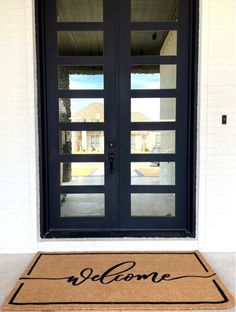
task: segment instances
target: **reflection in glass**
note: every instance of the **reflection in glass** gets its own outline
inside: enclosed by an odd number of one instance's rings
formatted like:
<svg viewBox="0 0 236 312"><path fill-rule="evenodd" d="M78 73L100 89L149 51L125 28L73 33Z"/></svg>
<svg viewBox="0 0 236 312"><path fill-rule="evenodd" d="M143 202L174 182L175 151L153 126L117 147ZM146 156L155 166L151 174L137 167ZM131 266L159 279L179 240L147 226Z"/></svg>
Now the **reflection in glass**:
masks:
<svg viewBox="0 0 236 312"><path fill-rule="evenodd" d="M131 98L131 122L174 122L176 119L176 98Z"/></svg>
<svg viewBox="0 0 236 312"><path fill-rule="evenodd" d="M94 65L90 66L65 65L64 65L58 65L58 88L62 90L81 90L85 89L97 90L104 89L104 83L103 66L98 66Z"/></svg>
<svg viewBox="0 0 236 312"><path fill-rule="evenodd" d="M104 122L104 98L59 98L59 121L62 122Z"/></svg>
<svg viewBox="0 0 236 312"><path fill-rule="evenodd" d="M103 22L103 0L57 0L57 22Z"/></svg>
<svg viewBox="0 0 236 312"><path fill-rule="evenodd" d="M175 131L173 130L162 130L164 131L156 130L148 130L144 131L134 130L135 131L131 131L131 152L132 154L139 153L149 153L153 154L168 153L166 154L172 153L170 154L175 153Z"/></svg>
<svg viewBox="0 0 236 312"><path fill-rule="evenodd" d="M73 185L104 185L104 163L100 162L75 162L69 163L71 162L60 163L60 183L62 186Z"/></svg>
<svg viewBox="0 0 236 312"><path fill-rule="evenodd" d="M99 56L103 55L103 31L57 31L58 55L61 56Z"/></svg>
<svg viewBox="0 0 236 312"><path fill-rule="evenodd" d="M177 31L165 31L149 30L147 31L131 31L131 55L135 56L148 55L162 55L177 56Z"/></svg>
<svg viewBox="0 0 236 312"><path fill-rule="evenodd" d="M103 154L104 152L104 132L99 130L100 131L86 131L82 130L84 131L60 131L60 154L93 154L91 153L98 154Z"/></svg>
<svg viewBox="0 0 236 312"><path fill-rule="evenodd" d="M177 0L131 0L131 22L173 22L177 21L178 16L177 7Z"/></svg>
<svg viewBox="0 0 236 312"><path fill-rule="evenodd" d="M61 217L104 217L105 215L104 194L93 194L87 193L89 194L60 194L60 203Z"/></svg>
<svg viewBox="0 0 236 312"><path fill-rule="evenodd" d="M131 185L175 185L175 163L173 162L131 162Z"/></svg>
<svg viewBox="0 0 236 312"><path fill-rule="evenodd" d="M175 215L175 194L171 193L172 194L156 193L133 193L135 194L131 194L131 216L146 217L150 216L161 217L174 217Z"/></svg>
<svg viewBox="0 0 236 312"><path fill-rule="evenodd" d="M131 69L131 89L176 89L176 65L134 65Z"/></svg>

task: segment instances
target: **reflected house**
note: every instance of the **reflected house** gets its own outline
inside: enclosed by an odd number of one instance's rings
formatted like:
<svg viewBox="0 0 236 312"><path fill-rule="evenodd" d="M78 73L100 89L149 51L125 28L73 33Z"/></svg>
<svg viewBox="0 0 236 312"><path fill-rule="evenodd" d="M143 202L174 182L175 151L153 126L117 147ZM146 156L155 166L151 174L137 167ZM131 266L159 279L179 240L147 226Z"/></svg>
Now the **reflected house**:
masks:
<svg viewBox="0 0 236 312"><path fill-rule="evenodd" d="M62 131L60 135L60 145L62 154L99 153L103 153L104 144L104 140L103 131ZM71 101L70 99L60 99L59 104L59 118L61 122L70 122L74 121L79 122L100 122L104 120L104 112L103 107L100 102L93 102L82 109L74 111L72 108ZM64 172L61 175L62 182L69 182L71 179L71 162L61 164L61 172Z"/></svg>
<svg viewBox="0 0 236 312"><path fill-rule="evenodd" d="M153 32L147 31L138 31L133 33L132 42L132 55L177 55L177 31L157 31ZM102 131L74 131L72 132L65 132L61 136L61 142L62 152L67 154L74 153L103 153L104 139ZM60 122L104 122L104 110L103 105L99 105L99 103L93 102L79 110L73 111L70 98L60 100ZM133 152L151 152L156 147L165 146L165 150L171 151L174 138L170 138L170 133L157 131L132 131L131 140L131 148ZM96 55L100 55L103 39L98 33L90 34L97 43L92 50L83 36L79 40L80 45L75 37L77 33L71 33L65 32L59 41L59 49L61 53L67 51L66 55L90 55L91 51ZM65 90L74 89L83 89L84 84L71 85L73 76L81 77L99 75L103 76L103 66L60 66L58 71L59 79L59 89ZM132 67L133 74L141 73L148 74L146 78L148 80L152 76L159 75L159 88L164 89L176 89L176 66L172 65L164 65L162 64L153 66L149 65L136 65ZM173 118L173 113L175 109L175 104L172 99L160 98L160 121L169 120ZM130 113L138 116L137 120L147 122L151 120L144 113L135 111ZM71 44L70 49L66 45L68 35L71 36ZM95 83L97 78L92 81L96 86L95 89L103 89ZM173 16L176 16L176 7L173 10ZM132 116L132 120L135 120L135 116Z"/></svg>
<svg viewBox="0 0 236 312"><path fill-rule="evenodd" d="M94 152L97 153L101 153L103 150L104 144L104 140L103 131L78 131L73 133L72 134L72 145L73 147L72 152L73 154L84 153L90 153Z"/></svg>
<svg viewBox="0 0 236 312"><path fill-rule="evenodd" d="M103 131L98 131L64 131L61 135L61 141L62 153L68 154L89 153L102 153L104 148L104 135ZM60 111L60 120L64 122L69 122L73 121L80 122L100 122L104 121L104 106L99 102L92 102L81 109L72 111L70 103L70 99L62 99L60 103L61 106ZM163 146L163 142L165 133L158 131L137 131L133 130L131 136L131 151L139 153L152 152L154 148L161 148L161 142L163 147L167 148L167 141ZM142 112L131 112L131 118L134 122L136 120L140 122L151 122L150 118ZM166 140L171 141L170 146L173 146L172 142L173 140L168 132Z"/></svg>
<svg viewBox="0 0 236 312"><path fill-rule="evenodd" d="M134 152L151 152L151 151L154 146L155 138L160 135L160 132L156 131L151 132L147 131L132 131L131 138L131 151ZM150 121L150 118L145 115L144 113L140 112L131 112L131 119L133 120L137 120L141 122L146 122Z"/></svg>
<svg viewBox="0 0 236 312"><path fill-rule="evenodd" d="M132 131L131 140L131 151L134 153L148 153L148 152L152 153L155 148L160 148L160 139L161 133L158 131Z"/></svg>
<svg viewBox="0 0 236 312"><path fill-rule="evenodd" d="M155 32L150 36L149 32L140 32L134 33L133 41L132 54L135 55L141 51L143 55L150 54L152 50L154 55L176 55L177 51L177 31L166 31L161 33ZM104 147L104 135L103 131L62 131L60 138L61 153L65 154L96 153L103 153ZM167 131L137 131L133 130L131 134L131 152L136 153L173 153L175 148L175 135ZM59 105L60 107L60 114L59 116L60 122L104 122L104 106L94 100L80 109L73 107L72 99L60 99ZM133 74L141 73L145 74L152 76L159 75L159 88L163 89L176 88L176 66L163 64L154 66L140 65L133 66ZM99 75L103 75L103 70L102 66L60 66L58 73L59 77L59 89L67 90L73 88L71 84L73 75L78 77ZM160 98L159 121L172 120L175 109L175 105L171 98ZM132 117L132 121L147 122L151 121L149 117L142 112L136 111L131 112ZM74 45L72 50L81 55L87 54L89 55L88 51L83 51L89 47L85 44L78 45L76 40L72 40ZM63 183L71 180L71 164L67 163L61 170L63 170ZM136 45L144 40L148 40L148 46L151 50L145 51L143 46ZM66 48L64 36L60 42L60 47L61 51ZM102 37L97 36L96 40L100 43L96 46L101 47ZM81 89L78 83L74 89ZM140 35L143 40L139 40ZM100 89L101 86L95 88ZM143 104L145 107L145 99Z"/></svg>
<svg viewBox="0 0 236 312"><path fill-rule="evenodd" d="M72 132L71 141L71 152L76 154L81 153L102 153L104 146L104 140L103 131L96 131L80 131ZM151 152L155 146L160 146L160 131L141 131L132 131L131 140L131 147L132 151L143 152ZM100 103L93 102L82 109L72 112L71 119L80 122L100 122L104 120L104 110ZM132 120L137 120L147 122L151 119L141 112L131 112Z"/></svg>
<svg viewBox="0 0 236 312"><path fill-rule="evenodd" d="M103 152L104 146L104 138L103 131L96 131L77 131L72 134L72 141L73 153L84 152L90 153L91 152L95 152L99 153ZM72 120L76 120L79 122L100 122L104 120L104 111L103 107L100 102L93 102L82 109L78 111L72 112Z"/></svg>

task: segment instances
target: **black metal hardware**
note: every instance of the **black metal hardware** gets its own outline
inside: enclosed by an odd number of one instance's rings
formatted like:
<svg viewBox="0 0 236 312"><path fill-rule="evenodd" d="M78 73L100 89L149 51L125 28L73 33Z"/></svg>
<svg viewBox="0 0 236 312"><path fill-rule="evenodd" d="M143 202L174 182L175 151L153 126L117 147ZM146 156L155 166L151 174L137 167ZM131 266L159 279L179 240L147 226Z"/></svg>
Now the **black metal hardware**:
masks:
<svg viewBox="0 0 236 312"><path fill-rule="evenodd" d="M114 153L109 153L109 173L112 174L114 173Z"/></svg>
<svg viewBox="0 0 236 312"><path fill-rule="evenodd" d="M109 149L110 148L114 148L115 146L115 142L113 141L109 141L108 144Z"/></svg>
<svg viewBox="0 0 236 312"><path fill-rule="evenodd" d="M227 115L222 115L222 123L223 125L227 124Z"/></svg>

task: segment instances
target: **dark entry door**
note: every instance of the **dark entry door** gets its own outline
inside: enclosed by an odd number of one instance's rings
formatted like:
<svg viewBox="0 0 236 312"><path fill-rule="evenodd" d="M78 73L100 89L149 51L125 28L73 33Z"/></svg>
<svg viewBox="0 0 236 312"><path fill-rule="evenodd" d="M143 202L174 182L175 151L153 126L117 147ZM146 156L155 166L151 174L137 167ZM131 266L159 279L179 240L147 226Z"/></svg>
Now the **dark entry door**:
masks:
<svg viewBox="0 0 236 312"><path fill-rule="evenodd" d="M42 235L47 237L90 236L190 236L194 234L192 196L193 172L189 172L193 163L192 151L193 111L191 53L191 1L182 0L51 0L39 3L40 38L44 45L40 45L41 87L41 124L42 202L47 206L42 209Z"/></svg>

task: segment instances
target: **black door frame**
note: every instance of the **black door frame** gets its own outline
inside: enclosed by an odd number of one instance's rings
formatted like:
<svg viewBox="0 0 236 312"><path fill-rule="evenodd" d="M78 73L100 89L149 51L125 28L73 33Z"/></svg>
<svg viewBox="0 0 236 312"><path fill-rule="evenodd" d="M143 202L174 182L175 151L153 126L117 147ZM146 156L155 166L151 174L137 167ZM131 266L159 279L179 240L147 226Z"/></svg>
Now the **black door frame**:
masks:
<svg viewBox="0 0 236 312"><path fill-rule="evenodd" d="M39 136L39 148L40 156L39 160L40 168L40 233L42 238L89 237L125 237L129 236L134 237L195 237L195 224L196 218L195 214L196 206L196 131L197 109L197 73L198 51L198 1L191 0L189 10L189 25L182 25L182 27L188 28L189 33L188 52L189 62L188 75L189 81L188 100L189 105L188 120L188 170L188 196L187 200L188 204L188 209L186 217L186 227L173 229L171 217L170 220L170 229L167 228L161 229L145 229L145 224L143 230L135 230L135 223L132 230L114 230L114 228L96 229L89 230L84 228L80 230L72 230L65 227L59 229L51 226L50 221L53 216L50 215L49 204L49 194L48 189L50 186L50 178L48 175L48 152L47 148L48 144L47 125L47 121L45 117L49 115L46 109L47 88L44 77L46 72L46 68L50 68L50 64L47 64L45 53L45 34L44 30L45 24L45 20L43 15L45 2L41 0L35 0L36 28L37 66L38 88L38 96ZM107 69L109 64L110 75L109 80L116 75L115 70L112 66L113 58L107 60ZM165 90L158 90L161 95L165 96ZM142 91L134 96L142 97ZM114 40L110 32L109 40ZM117 129L107 129L113 133ZM116 9L107 7L108 11ZM105 77L109 74L105 69ZM115 94L115 90L110 90L111 93ZM52 4L55 0L46 2ZM120 27L128 27L125 24ZM129 69L131 63L127 63ZM114 17L112 22L116 23ZM117 53L115 50L109 52ZM127 29L128 34L131 29ZM124 49L121 44L120 49ZM111 223L111 218L107 220ZM86 155L84 161L88 158ZM159 58L158 63L162 60ZM111 5L112 1L108 1ZM120 10L117 6L116 10ZM146 62L150 62L147 58ZM126 1L123 1L124 6ZM122 152L119 156L122 157ZM168 92L167 96L171 93ZM124 131L128 130L123 128Z"/></svg>

